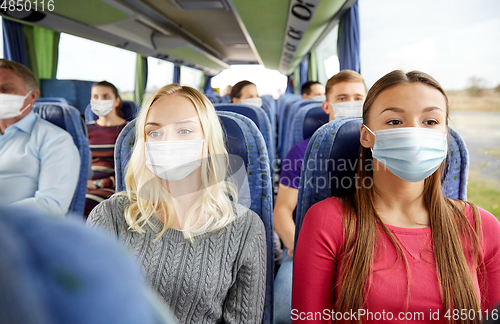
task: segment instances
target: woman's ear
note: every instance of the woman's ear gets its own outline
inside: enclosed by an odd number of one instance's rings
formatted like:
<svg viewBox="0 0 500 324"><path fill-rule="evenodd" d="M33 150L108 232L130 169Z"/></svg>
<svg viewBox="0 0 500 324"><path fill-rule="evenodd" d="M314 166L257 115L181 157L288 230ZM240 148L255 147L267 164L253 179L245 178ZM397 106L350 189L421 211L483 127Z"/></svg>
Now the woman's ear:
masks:
<svg viewBox="0 0 500 324"><path fill-rule="evenodd" d="M237 104L241 104L242 103L240 99L235 97L233 97L232 102L232 103Z"/></svg>
<svg viewBox="0 0 500 324"><path fill-rule="evenodd" d="M368 148L373 148L374 146L375 139L375 135L367 129L367 128L363 123L360 127L360 143L363 147Z"/></svg>

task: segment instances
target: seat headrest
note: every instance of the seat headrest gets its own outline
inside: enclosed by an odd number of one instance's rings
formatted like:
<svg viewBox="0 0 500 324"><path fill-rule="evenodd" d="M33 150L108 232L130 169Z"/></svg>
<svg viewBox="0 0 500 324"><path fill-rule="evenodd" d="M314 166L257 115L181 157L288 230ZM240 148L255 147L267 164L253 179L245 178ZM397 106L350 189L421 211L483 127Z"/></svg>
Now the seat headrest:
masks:
<svg viewBox="0 0 500 324"><path fill-rule="evenodd" d="M318 128L319 129L323 125L329 122L329 115L325 113L321 107L316 107L308 111L304 119L303 126L303 133L304 139L310 138Z"/></svg>
<svg viewBox="0 0 500 324"><path fill-rule="evenodd" d="M259 120L255 107L250 106L242 104L220 103L214 105L216 111L228 111L238 113L244 116L250 118L259 128L260 124Z"/></svg>
<svg viewBox="0 0 500 324"><path fill-rule="evenodd" d="M227 116L219 115L225 136L225 144L229 155L235 155L241 157L245 164L245 168L248 169L248 152L245 138L240 126L238 125L236 121ZM238 167L232 164L237 162L232 160L235 159L230 159L231 169Z"/></svg>
<svg viewBox="0 0 500 324"><path fill-rule="evenodd" d="M332 196L340 197L348 194L355 190L355 181L360 149L360 127L362 123L362 118L351 120L342 125L338 130L330 154L328 164L328 176L330 183L330 188Z"/></svg>
<svg viewBox="0 0 500 324"><path fill-rule="evenodd" d="M63 108L58 105L55 105L43 103L40 103L33 106L32 111L38 114L41 118L46 120L56 125L65 130L67 130L67 126L66 126Z"/></svg>

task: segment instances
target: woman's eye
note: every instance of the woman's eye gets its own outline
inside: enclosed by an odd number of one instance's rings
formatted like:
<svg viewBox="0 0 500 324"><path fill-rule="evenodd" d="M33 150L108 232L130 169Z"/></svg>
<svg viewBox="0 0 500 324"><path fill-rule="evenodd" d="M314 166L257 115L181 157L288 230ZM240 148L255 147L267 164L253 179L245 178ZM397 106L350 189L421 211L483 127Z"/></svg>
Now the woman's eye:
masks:
<svg viewBox="0 0 500 324"><path fill-rule="evenodd" d="M148 137L149 136L153 138L155 138L161 136L161 133L160 133L156 131L152 131L148 133Z"/></svg>
<svg viewBox="0 0 500 324"><path fill-rule="evenodd" d="M192 133L192 131L188 129L181 129L179 132L179 134L188 134Z"/></svg>
<svg viewBox="0 0 500 324"><path fill-rule="evenodd" d="M357 101L363 101L363 98L359 97L354 99Z"/></svg>
<svg viewBox="0 0 500 324"><path fill-rule="evenodd" d="M427 121L426 121L423 123L429 126L437 125L439 123L435 120L429 120Z"/></svg>
<svg viewBox="0 0 500 324"><path fill-rule="evenodd" d="M392 125L399 125L403 123L399 120L391 120L387 122L387 124Z"/></svg>

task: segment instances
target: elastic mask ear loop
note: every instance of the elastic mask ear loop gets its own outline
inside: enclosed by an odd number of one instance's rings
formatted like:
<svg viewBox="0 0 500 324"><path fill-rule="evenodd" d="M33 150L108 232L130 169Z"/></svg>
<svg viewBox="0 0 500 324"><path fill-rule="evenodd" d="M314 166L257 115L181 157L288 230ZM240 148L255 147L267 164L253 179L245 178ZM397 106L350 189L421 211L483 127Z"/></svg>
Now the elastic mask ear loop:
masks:
<svg viewBox="0 0 500 324"><path fill-rule="evenodd" d="M31 105L32 104L28 104L27 106L20 111L20 115L24 113L24 111L26 111ZM24 97L25 99L31 94L32 90L30 91L29 91L27 95Z"/></svg>
<svg viewBox="0 0 500 324"><path fill-rule="evenodd" d="M376 139L376 136L372 130L367 126L364 124L362 125L371 133L375 136ZM370 147L370 149L373 155L373 148Z"/></svg>

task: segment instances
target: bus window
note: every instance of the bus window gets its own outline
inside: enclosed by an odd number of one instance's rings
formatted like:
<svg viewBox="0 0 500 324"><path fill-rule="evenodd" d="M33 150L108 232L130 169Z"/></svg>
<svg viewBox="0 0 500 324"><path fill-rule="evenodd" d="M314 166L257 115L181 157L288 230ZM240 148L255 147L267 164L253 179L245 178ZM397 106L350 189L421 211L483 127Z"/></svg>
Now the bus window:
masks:
<svg viewBox="0 0 500 324"><path fill-rule="evenodd" d="M148 101L152 96L155 92L165 85L173 83L174 64L170 62L162 60L157 59L152 57L148 57L148 77L144 99L144 103L148 102Z"/></svg>
<svg viewBox="0 0 500 324"><path fill-rule="evenodd" d="M185 86L189 86L203 92L202 86L203 87L202 81L203 77L203 72L199 70L183 66L181 66L180 80L180 84Z"/></svg>
<svg viewBox="0 0 500 324"><path fill-rule="evenodd" d="M272 95L275 99L285 92L287 80L285 76L278 71L268 69L261 65L233 65L228 69L224 70L212 79L212 87L219 89L221 95L227 95L227 86L232 86L238 82L244 80L248 80L256 84L259 95Z"/></svg>
<svg viewBox="0 0 500 324"><path fill-rule="evenodd" d="M97 81L105 80L114 84L118 89L122 98L126 100L134 100L134 90L135 70L136 54L132 52L78 37L62 33L60 38L59 49L59 55L57 75L57 79L71 79Z"/></svg>
<svg viewBox="0 0 500 324"><path fill-rule="evenodd" d="M316 56L320 66L318 70L318 80L313 81L318 81L324 85L325 85L330 77L340 72L340 66L337 54L338 25L332 29L329 33L320 43L316 49Z"/></svg>

